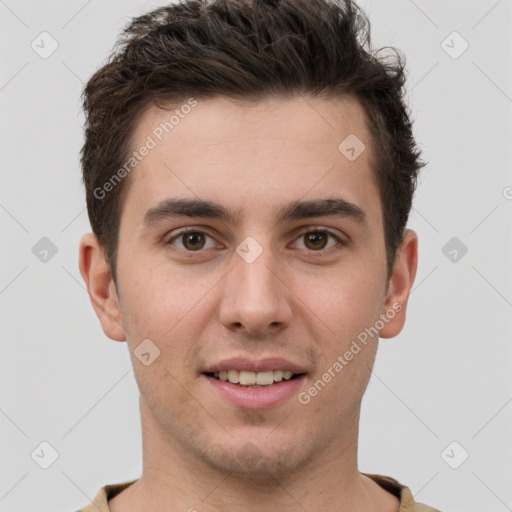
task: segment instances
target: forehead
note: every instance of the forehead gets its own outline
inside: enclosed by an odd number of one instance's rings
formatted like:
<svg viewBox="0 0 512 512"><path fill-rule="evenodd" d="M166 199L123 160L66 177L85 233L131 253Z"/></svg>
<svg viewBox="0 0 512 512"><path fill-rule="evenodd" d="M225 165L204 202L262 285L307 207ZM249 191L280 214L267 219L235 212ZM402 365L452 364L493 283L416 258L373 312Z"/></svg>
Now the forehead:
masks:
<svg viewBox="0 0 512 512"><path fill-rule="evenodd" d="M365 202L365 198L379 201L371 163L371 140L364 111L356 99L347 97L330 100L305 96L295 96L287 98L270 98L257 102L237 101L223 97L198 100L186 98L163 109L152 105L144 112L136 126L132 140L132 149L139 152L145 146L149 148L137 164L130 176L130 185L124 202L141 217L144 209L166 199L170 195L232 203L239 210L255 201L264 204L290 202L308 194L326 196L337 190L353 203Z"/></svg>
<svg viewBox="0 0 512 512"><path fill-rule="evenodd" d="M179 145L184 144L192 146L199 144L206 149L218 143L264 138L267 149L271 140L280 141L289 138L299 141L308 149L312 145L319 145L336 150L341 137L352 134L369 141L366 115L358 100L351 96L345 96L334 99L325 99L303 95L287 97L269 97L258 101L236 100L221 96L207 99L184 98L163 108L152 105L146 108L135 127L133 143L142 142L149 134L159 146L172 145L173 140Z"/></svg>

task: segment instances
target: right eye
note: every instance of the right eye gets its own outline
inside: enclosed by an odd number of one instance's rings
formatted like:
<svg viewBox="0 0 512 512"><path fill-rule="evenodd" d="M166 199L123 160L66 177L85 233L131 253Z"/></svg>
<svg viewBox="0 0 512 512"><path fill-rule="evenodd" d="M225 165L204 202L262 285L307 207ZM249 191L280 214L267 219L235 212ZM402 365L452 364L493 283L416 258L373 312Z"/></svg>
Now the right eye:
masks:
<svg viewBox="0 0 512 512"><path fill-rule="evenodd" d="M181 249L190 252L196 252L210 248L215 247L216 242L211 236L200 230L187 228L187 229L182 230L176 234L165 243L169 245L177 245ZM205 246L207 238L212 241L209 246ZM181 244L175 244L176 239L177 240L181 241Z"/></svg>

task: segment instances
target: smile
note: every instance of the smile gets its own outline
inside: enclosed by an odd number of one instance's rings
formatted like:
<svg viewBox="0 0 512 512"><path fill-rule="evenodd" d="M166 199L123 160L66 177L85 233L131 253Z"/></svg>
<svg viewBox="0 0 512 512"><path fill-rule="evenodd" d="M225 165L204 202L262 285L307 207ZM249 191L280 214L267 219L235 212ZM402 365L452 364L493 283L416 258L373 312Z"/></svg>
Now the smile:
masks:
<svg viewBox="0 0 512 512"><path fill-rule="evenodd" d="M224 402L236 407L244 409L269 409L283 404L297 395L303 387L307 378L307 374L294 374L289 371L285 372L281 370L257 372L232 370L225 370L220 372L203 373L201 376L214 394ZM240 382L231 382L229 375L231 373L231 380L237 380ZM255 382L255 384L243 384L243 382ZM257 384L257 382L268 382L268 384Z"/></svg>
<svg viewBox="0 0 512 512"><path fill-rule="evenodd" d="M260 388L267 387L284 380L287 381L299 375L287 370L274 370L257 372L232 369L218 372L207 373L207 375L216 379L243 387L247 387L255 389Z"/></svg>

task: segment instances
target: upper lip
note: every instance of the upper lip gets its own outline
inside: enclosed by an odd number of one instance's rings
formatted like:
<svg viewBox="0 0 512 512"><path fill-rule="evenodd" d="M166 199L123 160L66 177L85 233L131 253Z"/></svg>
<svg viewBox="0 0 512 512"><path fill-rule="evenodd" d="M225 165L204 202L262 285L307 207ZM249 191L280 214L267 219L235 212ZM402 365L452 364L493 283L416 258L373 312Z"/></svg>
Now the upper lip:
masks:
<svg viewBox="0 0 512 512"><path fill-rule="evenodd" d="M210 365L205 369L203 373L211 373L236 369L237 370L257 372L276 370L291 371L292 373L299 374L306 373L306 369L302 366L280 357L272 357L261 359L250 359L246 357L233 357Z"/></svg>

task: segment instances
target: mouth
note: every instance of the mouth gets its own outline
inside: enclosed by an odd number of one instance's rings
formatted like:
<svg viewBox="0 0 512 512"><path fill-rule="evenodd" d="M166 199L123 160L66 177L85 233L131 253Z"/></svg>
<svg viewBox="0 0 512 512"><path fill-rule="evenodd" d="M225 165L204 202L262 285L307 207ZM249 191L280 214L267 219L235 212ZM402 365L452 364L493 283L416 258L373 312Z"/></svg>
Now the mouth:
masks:
<svg viewBox="0 0 512 512"><path fill-rule="evenodd" d="M307 373L295 373L290 370L272 370L256 371L231 369L229 370L208 371L201 374L208 386L206 393L213 392L212 399L220 398L222 402L230 404L238 409L253 410L262 410L277 407L289 401L298 394L305 384L307 377Z"/></svg>
<svg viewBox="0 0 512 512"><path fill-rule="evenodd" d="M227 403L237 408L250 409L270 409L284 404L296 396L305 385L308 378L307 367L282 357L250 358L246 356L237 356L214 363L202 369L201 376L206 384L205 393L212 393L212 400L220 399L223 403Z"/></svg>
<svg viewBox="0 0 512 512"><path fill-rule="evenodd" d="M284 381L289 381L302 377L305 373L294 373L289 370L272 370L256 372L236 369L232 369L213 372L204 372L206 376L220 381L229 383L242 388L251 389L259 389L268 388Z"/></svg>

